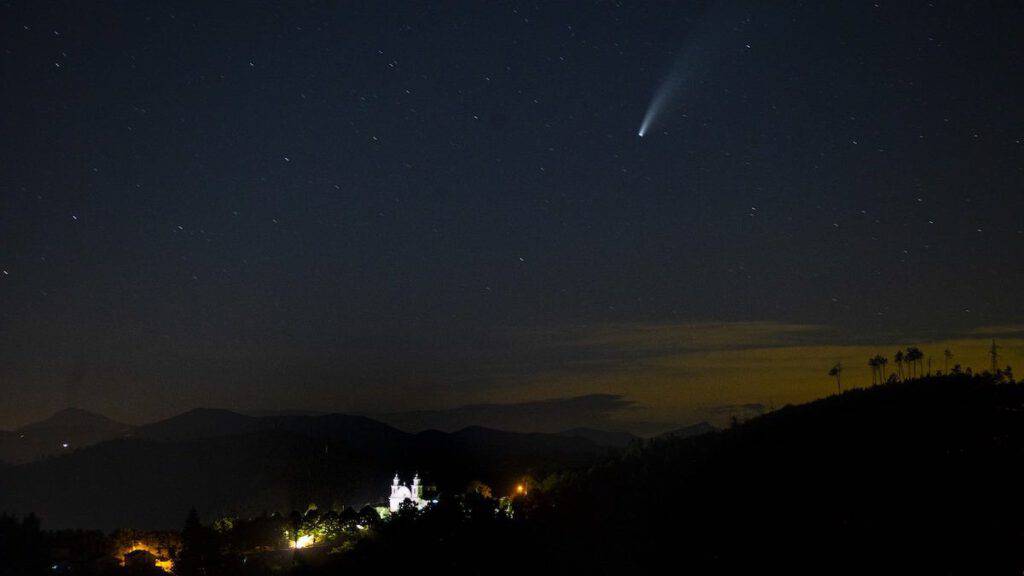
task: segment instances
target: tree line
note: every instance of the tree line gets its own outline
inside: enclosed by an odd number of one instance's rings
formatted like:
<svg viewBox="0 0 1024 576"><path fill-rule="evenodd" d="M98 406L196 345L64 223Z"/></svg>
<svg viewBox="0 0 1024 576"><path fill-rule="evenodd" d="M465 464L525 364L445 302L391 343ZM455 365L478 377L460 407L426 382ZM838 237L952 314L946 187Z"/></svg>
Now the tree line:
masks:
<svg viewBox="0 0 1024 576"><path fill-rule="evenodd" d="M893 356L894 369L891 373L887 373L889 358L877 353L866 361L871 370L872 386L888 383L901 382L933 375L931 356L927 356L919 347L911 346L904 349L897 350ZM1000 347L993 340L989 353L991 360L991 369L981 373L989 374L999 380L1013 380L1012 367L1008 365L1002 368L998 367L999 357L998 351ZM959 364L954 364L951 372L949 365L955 355L947 348L942 352L943 369L934 371L936 376L965 373L969 375L974 371L969 367L965 369ZM838 394L842 391L841 374L843 370L842 363L837 361L828 371L828 375L835 379Z"/></svg>

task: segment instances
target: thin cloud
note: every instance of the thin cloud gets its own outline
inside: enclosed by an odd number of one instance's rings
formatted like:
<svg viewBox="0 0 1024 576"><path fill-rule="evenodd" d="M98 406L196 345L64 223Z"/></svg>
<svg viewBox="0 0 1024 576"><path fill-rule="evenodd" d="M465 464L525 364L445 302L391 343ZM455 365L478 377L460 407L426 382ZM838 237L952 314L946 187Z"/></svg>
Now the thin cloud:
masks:
<svg viewBox="0 0 1024 576"><path fill-rule="evenodd" d="M618 394L591 394L582 396L509 403L484 403L468 405L446 410L425 410L372 415L373 417L404 430L415 432L430 429L453 431L475 425L511 431L532 432L554 432L581 427L593 427L607 429L618 429L614 416L635 409L636 403Z"/></svg>
<svg viewBox="0 0 1024 576"><path fill-rule="evenodd" d="M836 392L836 383L826 372L837 362L843 363L843 388L870 386L871 372L866 360L878 353L892 358L895 351L914 344L925 352L925 369L943 370L945 348L955 354L949 368L956 364L982 369L988 366L992 329L957 338L870 342L857 338L844 338L843 333L820 326L760 322L725 324L623 324L547 331L531 342L534 349L549 344L548 354L562 360L545 368L536 366L533 371L506 382L522 398L601 392L623 395L636 403L636 409L611 415L620 426L633 431L648 430L651 422L664 424L665 430L709 419L716 425L725 424L732 415L752 416L761 408L804 402ZM1024 338L999 336L1000 365L1018 364L1024 356ZM1000 335L1016 328L998 327ZM746 406L745 414L735 412Z"/></svg>

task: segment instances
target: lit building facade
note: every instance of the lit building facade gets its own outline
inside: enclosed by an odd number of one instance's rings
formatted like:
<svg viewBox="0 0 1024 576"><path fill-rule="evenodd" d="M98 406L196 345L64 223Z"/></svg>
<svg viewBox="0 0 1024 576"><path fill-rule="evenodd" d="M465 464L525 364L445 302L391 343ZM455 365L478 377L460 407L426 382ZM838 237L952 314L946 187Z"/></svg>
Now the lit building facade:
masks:
<svg viewBox="0 0 1024 576"><path fill-rule="evenodd" d="M406 500L411 501L413 505L420 509L426 507L429 501L423 498L423 487L417 473L414 477L411 485L402 485L397 472L391 486L391 490L389 500L389 508L391 512L397 512L401 504Z"/></svg>

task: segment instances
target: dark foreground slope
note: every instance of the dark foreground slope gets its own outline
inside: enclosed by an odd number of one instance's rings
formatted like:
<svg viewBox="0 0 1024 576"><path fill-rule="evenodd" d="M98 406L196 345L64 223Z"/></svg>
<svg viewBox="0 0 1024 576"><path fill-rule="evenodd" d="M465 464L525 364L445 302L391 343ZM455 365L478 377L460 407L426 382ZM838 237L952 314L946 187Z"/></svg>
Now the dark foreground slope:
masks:
<svg viewBox="0 0 1024 576"><path fill-rule="evenodd" d="M443 510L431 511L412 523L381 531L383 536L344 555L322 573L366 569L386 562L396 574L423 568L423 557L447 573L524 573L636 574L651 573L732 574L748 573L789 574L1020 574L1024 555L1024 386L962 375L930 378L849 392L804 405L788 407L725 430L690 438L665 437L633 445L625 455L547 483L547 488L513 500L514 515L510 521L459 517Z"/></svg>
<svg viewBox="0 0 1024 576"><path fill-rule="evenodd" d="M564 480L552 498L556 505L544 519L560 550L551 557L586 559L601 571L668 563L707 572L733 572L748 568L828 573L843 572L1020 573L1024 545L1024 388L1014 383L997 384L985 377L949 376L856 390L801 406L788 407L725 431L685 440L660 440L645 445L623 458Z"/></svg>

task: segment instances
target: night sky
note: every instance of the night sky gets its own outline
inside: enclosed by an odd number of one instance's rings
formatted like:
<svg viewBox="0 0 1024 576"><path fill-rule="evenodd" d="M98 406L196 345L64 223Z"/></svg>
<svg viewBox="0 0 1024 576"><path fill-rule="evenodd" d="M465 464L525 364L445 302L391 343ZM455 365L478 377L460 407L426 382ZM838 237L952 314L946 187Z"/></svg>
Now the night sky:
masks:
<svg viewBox="0 0 1024 576"><path fill-rule="evenodd" d="M984 347L997 335L1009 360L1023 355L1021 286L1024 278L1024 54L1021 3L919 2L438 3L39 2L34 0L0 5L0 395L0 428L12 427L73 404L136 423L204 405L246 410L309 409L374 413L610 393L625 397L608 410L634 429L686 423L757 403L765 406L829 393L828 365L843 358L855 383L868 354L916 343L937 358L950 341L963 361L985 367ZM666 82L673 87L644 138L636 135L651 101Z"/></svg>

